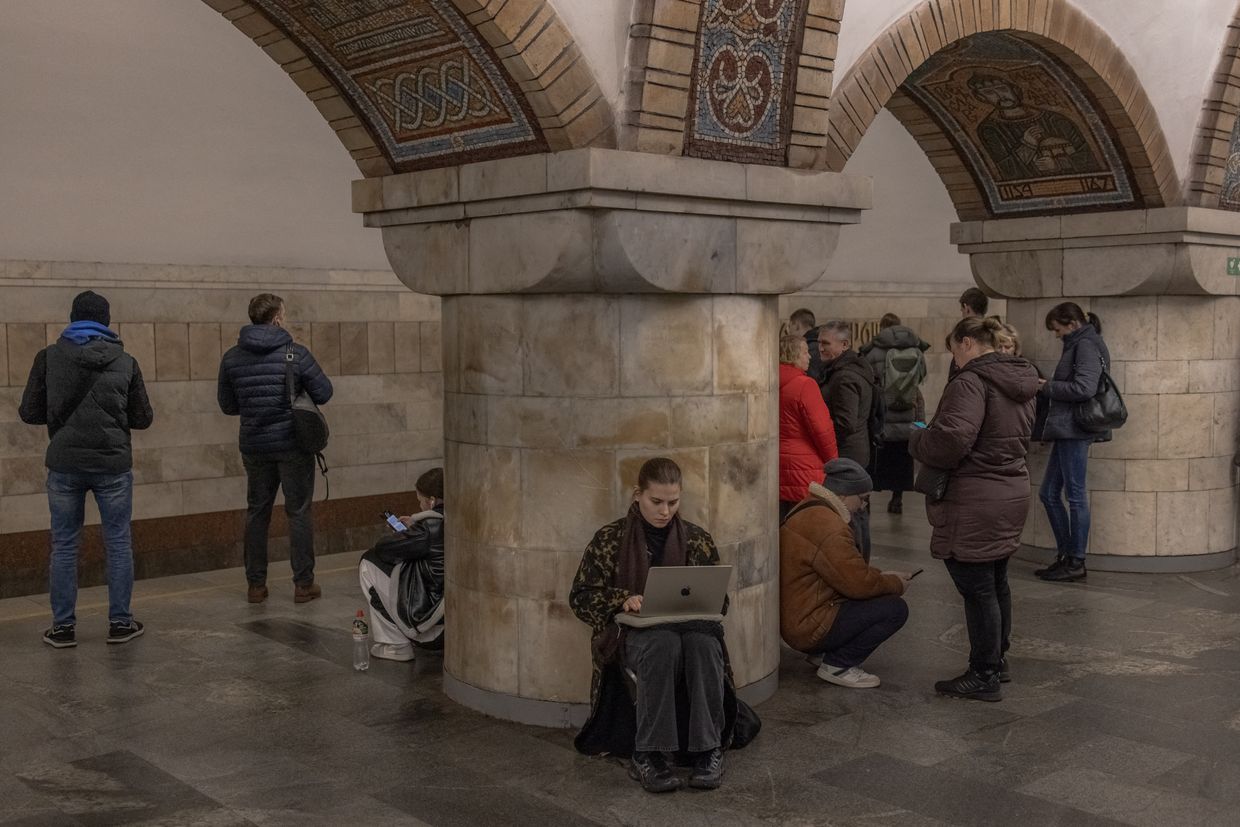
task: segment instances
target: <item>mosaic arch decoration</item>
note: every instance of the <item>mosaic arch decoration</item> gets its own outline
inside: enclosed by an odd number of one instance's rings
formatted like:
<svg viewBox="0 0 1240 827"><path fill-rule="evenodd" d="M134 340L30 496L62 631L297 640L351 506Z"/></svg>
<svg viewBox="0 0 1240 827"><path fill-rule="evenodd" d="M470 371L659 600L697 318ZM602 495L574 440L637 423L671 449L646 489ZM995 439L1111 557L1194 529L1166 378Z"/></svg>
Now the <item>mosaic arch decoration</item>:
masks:
<svg viewBox="0 0 1240 827"><path fill-rule="evenodd" d="M1231 133L1229 143L1229 152L1224 171L1224 176L1220 192L1219 203L1220 208L1236 211L1240 209L1240 118L1237 118Z"/></svg>
<svg viewBox="0 0 1240 827"><path fill-rule="evenodd" d="M410 170L546 151L546 143L529 106L488 45L481 40L449 0L250 0L301 47L351 101L396 169Z"/></svg>
<svg viewBox="0 0 1240 827"><path fill-rule="evenodd" d="M806 0L704 0L701 10L690 96L690 115L686 127L685 155L739 162L781 164L786 160L791 124L792 97L795 86L797 59L805 24Z"/></svg>
<svg viewBox="0 0 1240 827"><path fill-rule="evenodd" d="M1131 174L1105 121L1079 81L1052 56L1025 40L1006 33L983 33L960 40L929 58L901 87L930 114L958 149L994 215L1109 208L1118 209L1140 205Z"/></svg>

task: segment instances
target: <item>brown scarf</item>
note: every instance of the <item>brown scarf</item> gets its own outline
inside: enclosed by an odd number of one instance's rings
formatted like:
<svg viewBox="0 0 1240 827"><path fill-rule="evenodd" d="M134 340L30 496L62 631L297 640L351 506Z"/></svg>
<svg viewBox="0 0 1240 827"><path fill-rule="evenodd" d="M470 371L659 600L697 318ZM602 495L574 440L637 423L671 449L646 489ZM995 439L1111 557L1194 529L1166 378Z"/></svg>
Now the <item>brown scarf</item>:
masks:
<svg viewBox="0 0 1240 827"><path fill-rule="evenodd" d="M634 500L626 516L616 573L612 584L635 595L644 593L650 562L639 504ZM677 513L672 519L662 559L662 566L686 566L686 532L681 517Z"/></svg>

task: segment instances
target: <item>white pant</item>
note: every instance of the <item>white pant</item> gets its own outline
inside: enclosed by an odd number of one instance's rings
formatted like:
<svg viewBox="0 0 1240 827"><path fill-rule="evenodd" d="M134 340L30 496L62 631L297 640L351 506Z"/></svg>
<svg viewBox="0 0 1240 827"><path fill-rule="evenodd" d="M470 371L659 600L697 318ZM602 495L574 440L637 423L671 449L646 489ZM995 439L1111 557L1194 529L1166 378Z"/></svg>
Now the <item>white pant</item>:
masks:
<svg viewBox="0 0 1240 827"><path fill-rule="evenodd" d="M432 628L423 633L412 627L406 627L401 620L393 593L394 581L399 579L400 567L395 568L390 576L370 562L363 560L359 566L359 582L364 595L369 605L372 587L391 620L386 618L372 607L370 614L370 628L372 640L377 643L396 645L409 644L410 640L428 641L437 637L442 624L442 619Z"/></svg>

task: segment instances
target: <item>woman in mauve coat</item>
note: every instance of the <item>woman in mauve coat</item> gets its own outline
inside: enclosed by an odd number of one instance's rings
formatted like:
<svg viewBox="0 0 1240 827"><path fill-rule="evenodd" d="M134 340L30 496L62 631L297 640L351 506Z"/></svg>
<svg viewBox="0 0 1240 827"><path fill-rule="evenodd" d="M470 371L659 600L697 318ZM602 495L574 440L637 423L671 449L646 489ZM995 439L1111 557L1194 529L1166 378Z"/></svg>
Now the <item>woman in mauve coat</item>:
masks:
<svg viewBox="0 0 1240 827"><path fill-rule="evenodd" d="M1039 378L1034 367L1026 359L996 352L1007 338L1000 322L993 318L962 318L948 338L957 371L949 381L932 422L925 428L912 431L909 452L923 465L951 472L944 497L936 501L927 498L927 514L932 528L931 553L943 561L964 601L970 647L969 668L958 677L934 684L940 694L989 701L1001 700L1000 683L1010 679L1005 656L1011 631L1011 601L1007 578L1007 561L1017 550L1032 496L1025 457L1030 443Z"/></svg>
<svg viewBox="0 0 1240 827"><path fill-rule="evenodd" d="M838 457L833 421L816 382L805 373L810 361L807 343L802 336L790 335L783 329L780 340L779 391L779 455L780 517L781 521L791 508L805 498L810 484L824 482L824 464Z"/></svg>

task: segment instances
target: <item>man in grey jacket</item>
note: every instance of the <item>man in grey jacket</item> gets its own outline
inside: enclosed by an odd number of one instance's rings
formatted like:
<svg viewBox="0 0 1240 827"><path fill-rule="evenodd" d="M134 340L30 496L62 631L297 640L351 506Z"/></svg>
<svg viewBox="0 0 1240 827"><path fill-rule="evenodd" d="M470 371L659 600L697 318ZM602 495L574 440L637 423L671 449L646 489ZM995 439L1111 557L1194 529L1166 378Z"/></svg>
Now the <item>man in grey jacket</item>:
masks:
<svg viewBox="0 0 1240 827"><path fill-rule="evenodd" d="M50 440L46 455L51 542L49 589L54 622L42 638L53 648L75 647L77 569L86 493L92 491L99 509L106 552L109 601L108 644L122 644L144 633L143 624L134 619L130 609L133 580L131 529L133 476L130 431L149 428L154 418L140 368L110 327L110 305L104 297L88 290L74 298L69 325L56 342L36 354L18 412L25 424L46 425Z"/></svg>

